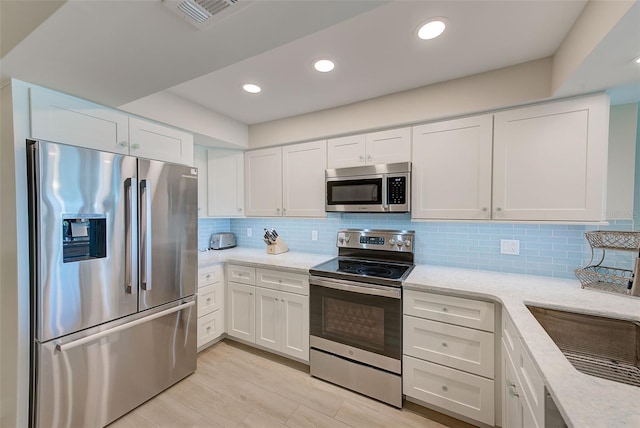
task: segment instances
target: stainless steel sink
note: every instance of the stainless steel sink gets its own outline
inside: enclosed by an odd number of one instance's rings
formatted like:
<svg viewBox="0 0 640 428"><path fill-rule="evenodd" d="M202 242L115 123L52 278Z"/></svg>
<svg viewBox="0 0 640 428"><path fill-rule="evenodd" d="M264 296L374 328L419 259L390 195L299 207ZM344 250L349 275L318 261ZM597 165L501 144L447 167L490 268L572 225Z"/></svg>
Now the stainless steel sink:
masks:
<svg viewBox="0 0 640 428"><path fill-rule="evenodd" d="M578 370L586 374L635 386L640 386L640 323L627 320L622 320L543 308L534 306L527 306L530 311L573 366Z"/></svg>

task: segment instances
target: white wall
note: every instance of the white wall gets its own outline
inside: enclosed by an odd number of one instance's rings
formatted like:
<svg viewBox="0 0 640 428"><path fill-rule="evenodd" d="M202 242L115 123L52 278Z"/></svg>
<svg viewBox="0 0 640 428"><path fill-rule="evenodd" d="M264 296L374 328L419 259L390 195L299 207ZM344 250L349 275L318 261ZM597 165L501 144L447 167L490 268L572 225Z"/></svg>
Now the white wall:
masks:
<svg viewBox="0 0 640 428"><path fill-rule="evenodd" d="M196 144L215 147L222 147L244 149L248 148L248 126L245 124L213 111L166 91L162 91L124 105L120 106L119 109L196 133L194 140Z"/></svg>
<svg viewBox="0 0 640 428"><path fill-rule="evenodd" d="M0 112L1 120L0 139L0 222L2 229L0 246L0 427L24 427L28 425L29 375L29 266L27 206L26 139L29 134L28 89L25 83L13 80L10 85L4 86L0 92Z"/></svg>
<svg viewBox="0 0 640 428"><path fill-rule="evenodd" d="M487 111L534 102L549 97L551 81L551 58L546 58L509 67L389 95L349 105L258 124L249 125L249 145L250 149L356 133L371 130L388 128Z"/></svg>
<svg viewBox="0 0 640 428"><path fill-rule="evenodd" d="M633 219L635 166L637 125L638 103L611 106L610 115L607 195L606 219L612 220L617 219Z"/></svg>

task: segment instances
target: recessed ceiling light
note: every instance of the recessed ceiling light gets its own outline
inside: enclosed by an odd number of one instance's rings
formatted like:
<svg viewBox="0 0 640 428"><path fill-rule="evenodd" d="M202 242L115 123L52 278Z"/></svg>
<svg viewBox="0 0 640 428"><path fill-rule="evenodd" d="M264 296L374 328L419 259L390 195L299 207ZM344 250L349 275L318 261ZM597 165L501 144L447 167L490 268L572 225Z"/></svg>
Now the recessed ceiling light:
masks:
<svg viewBox="0 0 640 428"><path fill-rule="evenodd" d="M639 57L635 59L635 63L636 63L640 64L640 57Z"/></svg>
<svg viewBox="0 0 640 428"><path fill-rule="evenodd" d="M421 26L418 30L417 34L420 39L427 40L433 39L439 36L444 32L446 25L446 20L443 18L434 18Z"/></svg>
<svg viewBox="0 0 640 428"><path fill-rule="evenodd" d="M332 71L334 69L335 65L331 60L325 59L320 59L322 60L317 60L314 64L314 68L318 71L323 73Z"/></svg>
<svg viewBox="0 0 640 428"><path fill-rule="evenodd" d="M244 83L243 88L246 92L254 94L257 93L261 92L261 88L258 86L254 84L245 84Z"/></svg>

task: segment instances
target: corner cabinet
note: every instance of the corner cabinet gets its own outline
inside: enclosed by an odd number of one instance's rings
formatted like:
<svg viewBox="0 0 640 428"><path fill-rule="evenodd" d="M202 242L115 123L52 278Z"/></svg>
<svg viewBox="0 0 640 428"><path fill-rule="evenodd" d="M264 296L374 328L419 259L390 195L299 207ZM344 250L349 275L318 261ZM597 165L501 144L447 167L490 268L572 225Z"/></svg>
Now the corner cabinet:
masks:
<svg viewBox="0 0 640 428"><path fill-rule="evenodd" d="M245 170L246 192L245 196L247 216L268 217L288 216L293 217L322 217L326 216L324 204L324 175L327 160L326 147L326 141L311 142L245 152Z"/></svg>
<svg viewBox="0 0 640 428"><path fill-rule="evenodd" d="M217 217L235 217L244 215L244 157L243 152L226 150L207 150L207 212L208 216Z"/></svg>
<svg viewBox="0 0 640 428"><path fill-rule="evenodd" d="M402 162L407 162L411 160L411 129L409 127L329 139L327 143L327 168L336 168Z"/></svg>
<svg viewBox="0 0 640 428"><path fill-rule="evenodd" d="M609 100L607 95L594 96L544 104L500 112L495 115L494 132L493 217L499 220L542 220L599 221L604 219L608 141Z"/></svg>
<svg viewBox="0 0 640 428"><path fill-rule="evenodd" d="M122 112L115 110L77 98L42 88L32 87L30 91L31 117L31 138L46 140L93 149L157 160L190 165L194 164L193 136L189 133L153 122L130 116Z"/></svg>
<svg viewBox="0 0 640 428"><path fill-rule="evenodd" d="M536 105L484 115L417 126L413 128L413 204L412 219L454 219L458 220L487 219L511 221L602 221L604 218L608 140L609 97L604 94Z"/></svg>

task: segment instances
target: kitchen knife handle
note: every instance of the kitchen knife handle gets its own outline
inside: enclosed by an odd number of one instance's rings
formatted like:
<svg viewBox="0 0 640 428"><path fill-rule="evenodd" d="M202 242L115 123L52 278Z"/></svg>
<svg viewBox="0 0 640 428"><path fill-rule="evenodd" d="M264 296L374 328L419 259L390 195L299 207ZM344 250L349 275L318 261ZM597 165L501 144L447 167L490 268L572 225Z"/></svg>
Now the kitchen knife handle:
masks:
<svg viewBox="0 0 640 428"><path fill-rule="evenodd" d="M133 287L133 278L137 277L137 222L137 216L136 212L133 208L137 199L137 187L136 178L127 178L124 183L125 189L125 252L124 256L125 260L125 292L131 294L135 294L137 287Z"/></svg>
<svg viewBox="0 0 640 428"><path fill-rule="evenodd" d="M141 276L140 281L142 290L152 290L152 223L151 216L151 185L148 180L144 179L140 181L140 194L141 220L143 220L141 234L142 240L141 263Z"/></svg>

